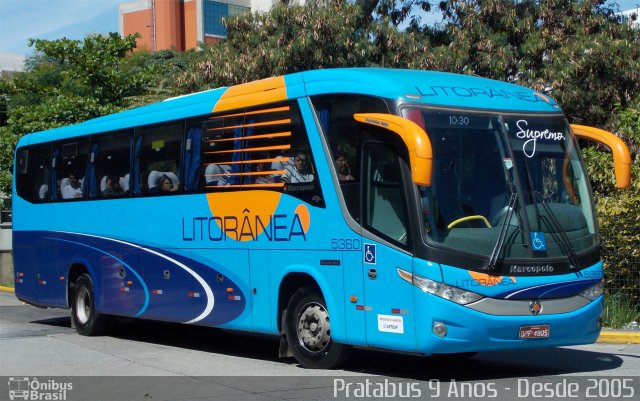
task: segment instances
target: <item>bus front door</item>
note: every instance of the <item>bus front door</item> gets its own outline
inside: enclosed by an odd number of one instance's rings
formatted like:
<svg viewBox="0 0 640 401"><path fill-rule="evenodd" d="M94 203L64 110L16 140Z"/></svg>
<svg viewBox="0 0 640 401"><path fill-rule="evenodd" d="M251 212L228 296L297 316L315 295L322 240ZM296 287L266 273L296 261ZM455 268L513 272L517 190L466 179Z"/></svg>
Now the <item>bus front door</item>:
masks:
<svg viewBox="0 0 640 401"><path fill-rule="evenodd" d="M413 257L409 251L410 245L408 215L406 201L406 190L403 179L401 162L397 146L384 142L370 142L363 145L362 222L365 234L362 240L362 259L364 284L367 342L369 346L381 347L408 351L415 350L415 332L413 310L413 287L400 277L398 269L413 272Z"/></svg>

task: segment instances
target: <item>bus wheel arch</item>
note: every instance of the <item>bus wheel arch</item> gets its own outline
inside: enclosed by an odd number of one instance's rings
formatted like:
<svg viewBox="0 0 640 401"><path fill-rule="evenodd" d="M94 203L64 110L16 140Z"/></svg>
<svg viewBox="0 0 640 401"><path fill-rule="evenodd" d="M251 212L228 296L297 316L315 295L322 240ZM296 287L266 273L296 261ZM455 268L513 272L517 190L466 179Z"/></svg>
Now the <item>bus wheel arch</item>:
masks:
<svg viewBox="0 0 640 401"><path fill-rule="evenodd" d="M75 284L76 280L83 274L91 275L86 266L80 263L73 263L70 267L67 276L67 304L70 309L74 298Z"/></svg>
<svg viewBox="0 0 640 401"><path fill-rule="evenodd" d="M288 349L286 354L294 356L297 361L304 367L326 369L334 368L342 364L348 356L349 347L343 344L337 343L331 339L330 324L330 319L326 301L320 286L312 276L302 273L294 273L286 276L279 289L278 306L278 315L279 329L283 336L281 346L281 355L285 354L282 350L285 341Z"/></svg>
<svg viewBox="0 0 640 401"><path fill-rule="evenodd" d="M71 311L71 319L72 325L80 335L91 336L97 336L105 333L108 327L109 321L108 316L101 314L96 307L96 299L93 282L92 278L85 266L77 264L71 267L69 274L69 289L68 294L69 304Z"/></svg>

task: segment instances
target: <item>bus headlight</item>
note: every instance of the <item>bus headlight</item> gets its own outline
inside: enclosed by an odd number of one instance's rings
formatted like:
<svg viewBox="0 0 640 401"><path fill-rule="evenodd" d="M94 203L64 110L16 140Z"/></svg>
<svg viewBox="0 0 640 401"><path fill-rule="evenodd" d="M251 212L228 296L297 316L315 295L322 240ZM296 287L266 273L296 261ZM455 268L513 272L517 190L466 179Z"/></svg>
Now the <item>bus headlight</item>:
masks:
<svg viewBox="0 0 640 401"><path fill-rule="evenodd" d="M592 286L580 292L579 295L588 299L592 301L599 297L599 296L603 294L604 290L604 283L603 281L599 281L599 282Z"/></svg>
<svg viewBox="0 0 640 401"><path fill-rule="evenodd" d="M402 279L428 293L452 301L461 305L465 305L479 300L483 298L483 296L479 294L461 289L457 287L450 286L446 284L437 282L409 272L403 269L397 268L398 273Z"/></svg>

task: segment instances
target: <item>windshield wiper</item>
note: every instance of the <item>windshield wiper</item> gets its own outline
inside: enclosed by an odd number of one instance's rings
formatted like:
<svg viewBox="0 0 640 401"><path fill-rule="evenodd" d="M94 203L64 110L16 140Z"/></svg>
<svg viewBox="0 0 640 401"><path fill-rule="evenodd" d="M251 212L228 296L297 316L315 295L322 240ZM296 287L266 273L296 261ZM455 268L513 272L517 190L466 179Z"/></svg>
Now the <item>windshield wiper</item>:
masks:
<svg viewBox="0 0 640 401"><path fill-rule="evenodd" d="M517 197L517 193L512 191L508 204L508 211L502 224L500 230L497 241L491 254L488 262L485 266L485 270L492 271L497 267L497 264L500 259L499 256L501 253L504 246L510 223L513 214L515 209Z"/></svg>
<svg viewBox="0 0 640 401"><path fill-rule="evenodd" d="M558 235L560 241L558 242L562 249L567 255L569 259L571 269L574 269L578 267L576 252L561 225L557 219L555 212L551 208L540 192L537 191L533 193L543 207L548 217L547 225L552 227Z"/></svg>

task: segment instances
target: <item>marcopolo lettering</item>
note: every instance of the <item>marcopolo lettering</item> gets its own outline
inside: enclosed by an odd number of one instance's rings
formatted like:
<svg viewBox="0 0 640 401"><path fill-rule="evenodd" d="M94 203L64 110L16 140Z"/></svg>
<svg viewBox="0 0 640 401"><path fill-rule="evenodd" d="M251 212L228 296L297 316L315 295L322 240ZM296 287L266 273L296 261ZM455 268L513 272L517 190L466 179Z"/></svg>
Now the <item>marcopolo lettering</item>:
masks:
<svg viewBox="0 0 640 401"><path fill-rule="evenodd" d="M510 268L509 273L535 273L533 274L542 273L551 273L555 270L554 266L550 265L511 265Z"/></svg>
<svg viewBox="0 0 640 401"><path fill-rule="evenodd" d="M303 241L307 240L300 218L297 214L277 214L269 215L267 220L257 215L246 215L240 218L236 216L224 216L202 217L182 218L182 240L198 242L217 242L230 240L239 241L257 241L258 238L269 241L290 241L295 237L301 237Z"/></svg>

